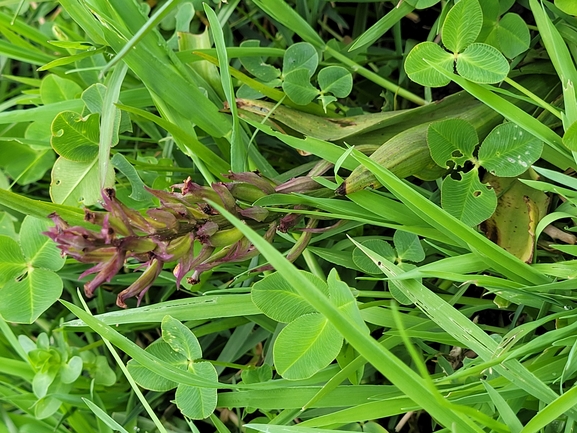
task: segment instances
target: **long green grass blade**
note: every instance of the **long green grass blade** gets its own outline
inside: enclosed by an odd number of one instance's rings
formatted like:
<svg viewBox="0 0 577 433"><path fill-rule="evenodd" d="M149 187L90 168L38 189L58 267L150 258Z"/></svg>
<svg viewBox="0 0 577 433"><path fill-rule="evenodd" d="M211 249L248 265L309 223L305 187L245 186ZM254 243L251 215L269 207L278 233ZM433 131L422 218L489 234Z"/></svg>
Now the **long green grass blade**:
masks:
<svg viewBox="0 0 577 433"><path fill-rule="evenodd" d="M224 37L218 18L213 10L205 2L204 9L210 24L210 30L213 37L218 56L221 82L229 107L232 117L232 129L230 137L231 151L230 157L231 163L231 170L234 172L243 172L247 170L247 151L244 145L240 132L240 128L238 112L232 79L228 72L229 70L229 65Z"/></svg>
<svg viewBox="0 0 577 433"><path fill-rule="evenodd" d="M282 254L250 228L220 206L214 203L210 203L245 235L296 291L332 323L352 346L394 384L415 402L426 410L442 424L448 426L453 425L466 432L478 432L483 431L467 417L458 416L452 409L450 405L439 392L430 390L420 377L389 351L383 347L369 335L361 330L338 310L329 300L326 296L317 289L314 284L300 274L295 266L286 260Z"/></svg>

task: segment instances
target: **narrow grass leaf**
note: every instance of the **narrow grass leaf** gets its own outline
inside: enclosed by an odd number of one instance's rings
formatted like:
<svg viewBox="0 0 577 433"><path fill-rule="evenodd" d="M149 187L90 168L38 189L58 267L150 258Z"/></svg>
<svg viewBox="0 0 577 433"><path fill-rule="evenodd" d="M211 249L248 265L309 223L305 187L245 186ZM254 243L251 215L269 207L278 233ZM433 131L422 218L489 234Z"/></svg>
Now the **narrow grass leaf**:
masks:
<svg viewBox="0 0 577 433"><path fill-rule="evenodd" d="M217 16L207 3L203 3L204 9L210 24L210 30L213 37L218 57L220 72L221 83L225 94L232 117L232 128L230 138L231 148L230 152L231 166L231 170L236 173L246 171L247 163L247 152L240 133L240 129L239 118L231 75L228 73L229 67L224 35Z"/></svg>
<svg viewBox="0 0 577 433"><path fill-rule="evenodd" d="M325 45L324 41L314 29L298 13L283 0L279 0L272 2L265 0L254 0L255 4L274 19L292 31L296 33L305 41L313 45L318 49L323 49Z"/></svg>
<svg viewBox="0 0 577 433"><path fill-rule="evenodd" d="M113 177L110 176L110 149L117 144L114 140L114 137L118 137L118 130L120 123L117 119L120 115L120 111L115 105L118 101L121 86L128 69L126 64L122 63L115 68L107 82L107 86L102 105L100 128L99 143L98 162L99 184L101 189L113 186L114 182Z"/></svg>
<svg viewBox="0 0 577 433"><path fill-rule="evenodd" d="M383 17L368 29L351 44L349 51L363 48L371 45L403 18L412 12L414 8L408 1L403 1L391 10Z"/></svg>
<svg viewBox="0 0 577 433"><path fill-rule="evenodd" d="M501 418L509 428L511 433L519 433L522 429L524 427L509 405L503 396L497 391L486 381L481 381L496 408L499 413Z"/></svg>
<svg viewBox="0 0 577 433"><path fill-rule="evenodd" d="M183 152L190 156L197 156L200 160L204 161L212 173L220 177L222 173L227 173L230 169L229 164L209 149L196 138L187 133L177 125L167 120L141 109L120 104L116 104L118 108L137 115L153 122L170 132L174 136L175 140Z"/></svg>
<svg viewBox="0 0 577 433"><path fill-rule="evenodd" d="M479 253L490 266L515 281L522 282L530 282L536 284L542 284L549 282L548 278L496 245L480 234L440 208L432 202L428 200L412 188L404 183L388 170L359 152L354 151L355 158L372 172L379 180L385 186L402 202L417 215L444 234L451 238L460 245L466 245L473 251Z"/></svg>
<svg viewBox="0 0 577 433"><path fill-rule="evenodd" d="M122 433L128 433L128 431L126 430L111 417L103 410L97 405L93 402L87 399L88 398L81 397L84 402L93 413L109 427L115 431Z"/></svg>
<svg viewBox="0 0 577 433"><path fill-rule="evenodd" d="M521 433L535 433L547 426L562 415L575 407L575 400L577 397L577 387L574 386L568 391L549 404L542 410L537 413L524 427L521 431Z"/></svg>
<svg viewBox="0 0 577 433"><path fill-rule="evenodd" d="M146 352L141 348L129 339L94 317L73 304L63 300L59 301L94 331L137 361L148 368L152 371L172 381L193 386L198 386L212 388L217 388L221 387L219 383L210 381L191 373L180 370Z"/></svg>
<svg viewBox="0 0 577 433"><path fill-rule="evenodd" d="M296 267L286 260L280 252L262 238L253 230L216 203L210 203L246 236L277 271L293 284L294 288L318 311L325 316L356 350L371 363L394 384L444 425L455 425L466 432L481 431L471 420L466 417L457 416L450 408L450 406L438 392L433 392L424 384L422 379L389 351L384 348L369 335L365 334L353 323L349 323L349 319L341 314L337 307L308 280L297 273Z"/></svg>
<svg viewBox="0 0 577 433"><path fill-rule="evenodd" d="M577 99L574 87L577 83L577 71L575 64L567 46L563 38L546 13L543 5L536 0L530 0L529 4L534 16L542 41L562 83L564 97L566 122L564 122L565 130L577 120Z"/></svg>

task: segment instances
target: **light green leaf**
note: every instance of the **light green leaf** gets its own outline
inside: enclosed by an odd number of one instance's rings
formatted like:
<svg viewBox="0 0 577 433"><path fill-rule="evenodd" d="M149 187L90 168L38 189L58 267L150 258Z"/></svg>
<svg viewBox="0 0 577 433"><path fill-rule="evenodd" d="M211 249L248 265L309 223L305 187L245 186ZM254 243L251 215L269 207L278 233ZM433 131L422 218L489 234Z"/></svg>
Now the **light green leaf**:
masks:
<svg viewBox="0 0 577 433"><path fill-rule="evenodd" d="M396 261L396 253L389 243L383 240L377 239L362 241L362 245L376 252L382 256L393 262ZM352 256L353 262L364 272L368 274L383 274L379 267L358 248L354 248Z"/></svg>
<svg viewBox="0 0 577 433"><path fill-rule="evenodd" d="M52 240L43 234L49 227L53 225L48 219L43 220L29 216L26 216L22 224L20 232L20 244L25 257L29 264L38 268L45 268L49 270L56 271L60 270L64 264L65 260L60 251Z"/></svg>
<svg viewBox="0 0 577 433"><path fill-rule="evenodd" d="M83 363L81 356L73 356L68 362L60 368L60 378L62 383L69 384L74 382L80 375L82 371Z"/></svg>
<svg viewBox="0 0 577 433"><path fill-rule="evenodd" d="M441 190L442 196L442 207L450 214L459 219L465 224L471 226L475 226L489 218L496 209L497 199L495 192L480 182L477 170L472 170L466 173L460 173L461 180L455 180L448 176L444 179Z"/></svg>
<svg viewBox="0 0 577 433"><path fill-rule="evenodd" d="M310 77L307 69L303 68L295 69L285 75L282 87L289 98L296 104L305 105L311 102L320 93L310 82Z"/></svg>
<svg viewBox="0 0 577 433"><path fill-rule="evenodd" d="M177 383L155 373L151 370L145 367L140 363L133 359L127 363L128 370L136 382L144 388L152 391L163 392L170 390L177 387ZM185 355L174 351L167 343L161 340L158 340L148 346L145 350L148 354L152 355L176 368L182 370L186 370L188 365L188 360Z"/></svg>
<svg viewBox="0 0 577 433"><path fill-rule="evenodd" d="M58 114L54 120L51 127L52 135L51 144L55 151L61 156L69 160L81 162L85 162L92 161L98 153L99 129L99 114L91 114L83 118L77 113L70 111L65 111Z"/></svg>
<svg viewBox="0 0 577 433"><path fill-rule="evenodd" d="M14 226L14 222L15 218L9 213L5 211L0 211L0 235L8 236L13 239L17 239L18 235L15 230Z"/></svg>
<svg viewBox="0 0 577 433"><path fill-rule="evenodd" d="M40 88L40 93L43 104L46 105L57 102L74 99L80 96L82 88L72 80L66 79L53 74L48 74L42 81Z"/></svg>
<svg viewBox="0 0 577 433"><path fill-rule="evenodd" d="M5 284L0 290L0 297L2 301L0 304L0 313L6 321L18 323L24 323L28 324L32 323L58 299L62 292L63 284L61 278L54 272L42 269L29 268L27 276L20 281L12 280Z"/></svg>
<svg viewBox="0 0 577 433"><path fill-rule="evenodd" d="M50 194L53 202L77 207L82 206L89 206L97 203L101 196L99 174L97 159L90 162L77 162L68 160L60 157L56 162L52 171L52 180L50 188ZM110 184L114 182L114 170L110 165L106 182Z"/></svg>
<svg viewBox="0 0 577 433"><path fill-rule="evenodd" d="M411 80L423 86L436 87L441 87L448 84L450 80L431 66L432 63L452 73L454 64L454 58L452 54L447 52L437 44L430 42L424 42L415 46L409 53L405 62L405 71Z"/></svg>
<svg viewBox="0 0 577 433"><path fill-rule="evenodd" d="M369 330L361 316L356 300L348 284L342 281L339 276L337 271L333 268L330 272L327 281L330 301L335 305L344 316L350 319L351 323L355 324L362 330L368 334Z"/></svg>
<svg viewBox="0 0 577 433"><path fill-rule="evenodd" d="M329 104L335 101L337 101L337 98L331 95L319 95L318 99L320 100L323 106L325 113Z"/></svg>
<svg viewBox="0 0 577 433"><path fill-rule="evenodd" d="M453 6L453 7L448 13L443 24L441 33L444 46L451 51L455 53L459 53L474 42L480 33L483 22L483 13L478 0L461 0Z"/></svg>
<svg viewBox="0 0 577 433"><path fill-rule="evenodd" d="M424 9L428 8L436 4L441 0L406 0L409 4L417 9Z"/></svg>
<svg viewBox="0 0 577 433"><path fill-rule="evenodd" d="M502 17L495 25L493 30L484 41L485 43L493 46L498 49L507 57L511 59L528 50L530 42L530 34L526 23L518 14L510 13Z"/></svg>
<svg viewBox="0 0 577 433"><path fill-rule="evenodd" d="M352 89L353 82L351 73L344 68L339 66L331 66L321 69L317 78L319 86L323 93L331 93L339 98L344 98L348 96Z"/></svg>
<svg viewBox="0 0 577 433"><path fill-rule="evenodd" d="M23 273L26 268L26 260L22 253L21 248L15 240L7 236L0 235L0 287L13 279Z"/></svg>
<svg viewBox="0 0 577 433"><path fill-rule="evenodd" d="M4 167L7 174L14 179L21 185L27 185L41 179L47 171L54 164L55 156L54 152L48 148L41 150L34 150L31 146L14 141L10 141L0 146L0 166Z"/></svg>
<svg viewBox="0 0 577 433"><path fill-rule="evenodd" d="M343 341L342 337L333 325L322 315L317 313L303 315L290 323L280 332L275 342L273 351L274 362L278 372L283 378L291 380L305 379L310 377L327 366L335 359L339 352Z"/></svg>
<svg viewBox="0 0 577 433"><path fill-rule="evenodd" d="M262 280L254 284L252 290L252 300L257 307L266 315L279 322L287 323L292 321L303 315L316 312L308 302L302 298L289 282L279 273L274 273L267 276ZM298 272L318 288L316 289L328 295L328 286L322 279L310 273L303 271Z"/></svg>
<svg viewBox="0 0 577 433"><path fill-rule="evenodd" d="M284 55L282 72L285 77L289 73L298 69L304 69L306 72L306 78L310 79L317 69L318 63L318 54L314 46L307 42L299 42L288 47Z"/></svg>
<svg viewBox="0 0 577 433"><path fill-rule="evenodd" d="M112 429L121 433L128 433L126 429L125 429L119 424L103 410L93 402L83 397L82 399L92 412L108 426Z"/></svg>
<svg viewBox="0 0 577 433"><path fill-rule="evenodd" d="M397 230L394 235L393 240L399 261L408 261L417 263L423 261L426 256L418 236L412 233L406 232L401 230Z"/></svg>
<svg viewBox="0 0 577 433"><path fill-rule="evenodd" d="M137 201L144 201L151 198L152 194L145 189L145 185L133 165L129 163L127 159L120 153L116 153L111 160L112 165L118 169L128 180L132 188L132 191L129 197Z"/></svg>
<svg viewBox="0 0 577 433"><path fill-rule="evenodd" d="M209 417L215 410L217 402L217 388L206 388L196 387L180 384L177 389L175 396L176 405L185 416L192 419L203 419ZM209 362L193 363L189 368L194 371L198 375L214 382L218 381L218 376L215 367Z"/></svg>
<svg viewBox="0 0 577 433"><path fill-rule="evenodd" d="M269 82L279 77L281 73L279 69L264 62L263 58L259 56L252 56L242 57L238 58L245 69L257 78L265 82ZM260 47L260 40L246 40L240 43L240 47Z"/></svg>
<svg viewBox="0 0 577 433"><path fill-rule="evenodd" d="M495 48L487 44L475 43L466 48L464 52L459 55L457 59L457 71L462 77L479 84L494 84L503 81L509 73L509 64L505 57Z"/></svg>
<svg viewBox="0 0 577 433"><path fill-rule="evenodd" d="M554 4L562 11L567 14L576 16L577 14L577 3L573 0L555 0Z"/></svg>
<svg viewBox="0 0 577 433"><path fill-rule="evenodd" d="M473 153L479 141L475 128L468 122L461 119L454 118L438 121L430 124L427 131L427 143L433 160L440 166L444 168L449 168L449 161L453 161L458 166L463 166L465 162L473 157Z"/></svg>
<svg viewBox="0 0 577 433"><path fill-rule="evenodd" d="M540 158L544 144L541 140L528 133L514 123L505 123L494 128L484 141L480 148L478 156L480 165L496 176L507 177L513 177L518 176L524 172L536 161Z"/></svg>
<svg viewBox="0 0 577 433"><path fill-rule="evenodd" d="M202 350L196 337L189 328L184 325L179 321L168 315L164 317L161 325L162 331L162 339L171 347L173 351L183 355L190 361L192 361L202 357Z"/></svg>
<svg viewBox="0 0 577 433"><path fill-rule="evenodd" d="M574 152L577 151L577 121L575 121L567 128L563 136L563 144L569 149Z"/></svg>

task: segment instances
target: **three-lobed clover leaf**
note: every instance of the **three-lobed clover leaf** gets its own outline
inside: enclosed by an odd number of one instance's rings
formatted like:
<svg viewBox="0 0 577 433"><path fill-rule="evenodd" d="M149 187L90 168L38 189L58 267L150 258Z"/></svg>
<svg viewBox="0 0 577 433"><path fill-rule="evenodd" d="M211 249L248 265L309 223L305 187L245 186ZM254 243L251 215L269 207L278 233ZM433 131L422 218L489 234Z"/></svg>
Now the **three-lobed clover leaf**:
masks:
<svg viewBox="0 0 577 433"><path fill-rule="evenodd" d="M505 79L509 71L509 65L505 57L494 47L485 43L476 42L481 32L483 25L483 12L478 0L461 0L448 12L442 27L442 42L446 50L432 42L424 42L415 46L408 55L405 64L405 70L410 79L419 84L431 87L441 87L447 85L451 80L436 69L439 68L451 73L455 70L463 77L473 82L484 84L497 83Z"/></svg>
<svg viewBox="0 0 577 433"><path fill-rule="evenodd" d="M162 339L154 342L145 349L150 354L180 369L190 372L211 382L218 383L218 374L214 366L209 361L197 361L203 354L199 343L193 332L179 321L168 315L163 318L161 326L162 332ZM214 412L217 402L217 389L178 384L155 373L135 360L130 360L127 365L129 371L137 383L144 388L154 391L163 392L176 388L175 402L180 411L186 416L192 419L204 419L208 417Z"/></svg>
<svg viewBox="0 0 577 433"><path fill-rule="evenodd" d="M6 236L0 235L0 297L2 301L0 305L0 313L5 320L17 323L32 323L59 298L62 292L63 284L61 279L55 272L62 268L64 260L54 242L42 234L49 228L51 223L47 220L42 220L27 216L22 223L20 233L20 243Z"/></svg>
<svg viewBox="0 0 577 433"><path fill-rule="evenodd" d="M474 226L484 221L492 215L497 205L497 198L495 192L479 181L478 167L482 166L493 175L504 177L515 177L521 175L536 161L540 158L543 148L543 142L513 123L504 123L494 128L481 144L476 159L473 153L478 143L478 137L472 125L461 119L449 119L431 123L428 130L427 139L432 159L442 167L447 167L451 161L456 168L463 167L467 160L475 164L474 169L466 173L460 173L461 179L448 177L444 179L441 190L442 206L446 211L469 225Z"/></svg>
<svg viewBox="0 0 577 433"><path fill-rule="evenodd" d="M337 356L343 343L343 337L332 324L293 289L291 285L278 272L267 276L253 286L252 293L253 302L266 315L280 322L288 323L279 334L274 343L273 350L274 363L278 373L286 379L295 380L308 378L329 365ZM325 294L350 322L364 331L369 332L361 317L354 297L348 285L340 280L333 268L326 282L310 273L299 271L306 278L313 282L319 291Z"/></svg>

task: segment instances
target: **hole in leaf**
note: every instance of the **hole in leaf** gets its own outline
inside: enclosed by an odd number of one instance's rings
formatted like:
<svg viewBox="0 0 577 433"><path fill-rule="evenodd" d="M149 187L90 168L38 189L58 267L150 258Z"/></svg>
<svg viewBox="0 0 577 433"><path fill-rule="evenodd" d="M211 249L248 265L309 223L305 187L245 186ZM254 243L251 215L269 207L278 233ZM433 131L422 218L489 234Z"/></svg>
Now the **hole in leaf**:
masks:
<svg viewBox="0 0 577 433"><path fill-rule="evenodd" d="M473 196L475 197L479 197L480 196L482 192L479 190L477 190L473 192Z"/></svg>
<svg viewBox="0 0 577 433"><path fill-rule="evenodd" d="M55 185L57 185L57 186L61 184L61 180L56 180Z"/></svg>
<svg viewBox="0 0 577 433"><path fill-rule="evenodd" d="M454 150L451 155L454 158L460 158L464 156L462 152L458 149L456 150Z"/></svg>

